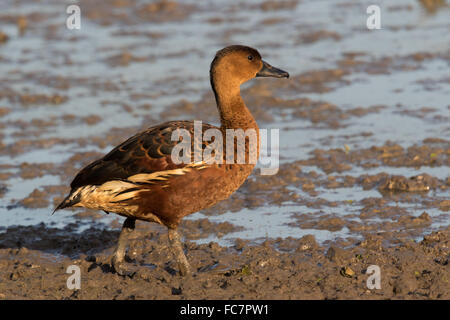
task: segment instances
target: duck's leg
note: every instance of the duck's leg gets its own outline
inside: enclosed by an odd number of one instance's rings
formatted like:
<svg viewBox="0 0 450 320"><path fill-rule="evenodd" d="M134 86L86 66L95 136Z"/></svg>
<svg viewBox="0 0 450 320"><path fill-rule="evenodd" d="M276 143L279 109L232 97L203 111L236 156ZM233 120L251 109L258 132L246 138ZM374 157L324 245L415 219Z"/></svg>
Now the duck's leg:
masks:
<svg viewBox="0 0 450 320"><path fill-rule="evenodd" d="M128 275L130 276L135 273L131 270L125 267L125 255L129 237L135 229L135 223L136 219L132 218L126 218L123 225L119 238L118 243L113 255L111 262L112 266L119 275Z"/></svg>
<svg viewBox="0 0 450 320"><path fill-rule="evenodd" d="M183 247L181 241L180 242L180 237L176 229L169 228L168 231L169 244L179 266L180 274L183 276L190 275L191 273L191 268L185 255L183 251Z"/></svg>

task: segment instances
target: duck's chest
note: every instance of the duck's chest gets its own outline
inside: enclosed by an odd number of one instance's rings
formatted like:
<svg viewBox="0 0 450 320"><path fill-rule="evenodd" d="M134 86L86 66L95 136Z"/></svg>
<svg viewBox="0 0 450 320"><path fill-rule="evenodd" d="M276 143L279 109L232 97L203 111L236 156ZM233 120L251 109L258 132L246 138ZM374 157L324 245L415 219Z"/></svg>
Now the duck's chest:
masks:
<svg viewBox="0 0 450 320"><path fill-rule="evenodd" d="M243 164L224 164L222 165L214 165L213 167L204 169L199 171L194 174L183 177L178 181L173 181L167 189L168 193L168 204L173 205L175 210L182 216L207 208L222 200L226 199L240 187L251 173L255 165Z"/></svg>
<svg viewBox="0 0 450 320"><path fill-rule="evenodd" d="M242 185L254 168L254 164L224 164L222 165L215 165L199 170L194 170L188 174L174 177L154 187L150 190L141 192L136 204L140 207L139 212L150 212L160 217L165 224L176 225L185 216L209 207L222 200L226 199Z"/></svg>

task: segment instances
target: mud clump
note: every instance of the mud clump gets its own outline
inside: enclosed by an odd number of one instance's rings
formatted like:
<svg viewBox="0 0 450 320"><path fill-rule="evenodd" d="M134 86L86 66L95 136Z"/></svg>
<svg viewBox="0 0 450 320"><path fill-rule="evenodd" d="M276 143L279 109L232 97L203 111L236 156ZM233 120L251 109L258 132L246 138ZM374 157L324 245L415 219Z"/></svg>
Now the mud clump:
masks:
<svg viewBox="0 0 450 320"><path fill-rule="evenodd" d="M267 0L269 1L265 1L262 3L260 5L261 10L265 11L286 10L291 10L295 9L298 3L298 0L285 0L279 1Z"/></svg>
<svg viewBox="0 0 450 320"><path fill-rule="evenodd" d="M431 224L432 220L428 213L424 212L418 217L408 216L403 216L398 219L398 222L402 224L407 226L410 225L427 225Z"/></svg>
<svg viewBox="0 0 450 320"><path fill-rule="evenodd" d="M293 227L295 226L299 227L303 229L313 229L335 231L339 231L344 227L346 223L343 219L336 217L332 217L326 214L320 216L320 218L313 216L309 214L295 214L294 216L298 221L289 223L289 225Z"/></svg>
<svg viewBox="0 0 450 320"><path fill-rule="evenodd" d="M239 227L232 224L228 222L216 223L211 222L206 218L202 219L192 220L184 220L181 224L181 229L186 238L192 240L206 238L210 235L214 235L220 238L224 235L228 233L239 231L244 229L243 227Z"/></svg>
<svg viewBox="0 0 450 320"><path fill-rule="evenodd" d="M6 115L11 112L11 109L6 107L0 107L0 117L4 117L2 116Z"/></svg>
<svg viewBox="0 0 450 320"><path fill-rule="evenodd" d="M98 124L103 119L99 116L95 115L91 115L83 118L83 121L87 124L91 126Z"/></svg>
<svg viewBox="0 0 450 320"><path fill-rule="evenodd" d="M349 72L339 68L336 69L321 70L311 71L307 72L293 78L289 85L297 90L300 89L299 93L300 92L312 92L323 93L327 92L332 91L332 88L327 86L328 83L339 82L345 84L349 82L343 79L345 75L349 74Z"/></svg>
<svg viewBox="0 0 450 320"><path fill-rule="evenodd" d="M426 11L430 14L435 14L438 10L446 7L447 5L445 0L419 0L419 2Z"/></svg>
<svg viewBox="0 0 450 320"><path fill-rule="evenodd" d="M446 140L445 143L434 144L416 145L406 148L394 143L388 142L381 146L374 146L367 148L355 150L335 149L326 150L316 149L312 151L312 158L299 161L300 164L307 165L317 165L327 173L340 172L351 169L352 165L356 165L365 168L370 168L382 166L403 167L442 166L450 166L450 143ZM415 182L418 186L419 181ZM412 186L413 182L408 183Z"/></svg>
<svg viewBox="0 0 450 320"><path fill-rule="evenodd" d="M36 189L28 195L29 196L25 198L20 201L20 204L26 208L32 209L35 208L46 208L48 207L50 203L48 199L47 198L47 193Z"/></svg>
<svg viewBox="0 0 450 320"><path fill-rule="evenodd" d="M137 57L133 55L129 52L126 51L116 55L110 57L106 59L106 63L109 65L114 67L119 66L128 66L130 63L135 62L144 62L149 59L145 57Z"/></svg>
<svg viewBox="0 0 450 320"><path fill-rule="evenodd" d="M341 265L345 264L351 260L353 256L352 256L351 252L345 250L341 248L335 246L331 246L327 251L326 253L326 257L331 261Z"/></svg>
<svg viewBox="0 0 450 320"><path fill-rule="evenodd" d="M51 95L39 94L21 94L17 96L12 100L18 99L18 100L21 104L25 106L33 104L52 104L56 105L61 104L67 101L69 99L65 96L62 96L58 94Z"/></svg>
<svg viewBox="0 0 450 320"><path fill-rule="evenodd" d="M332 31L322 30L318 30L320 31L315 31L310 33L304 34L301 35L298 42L301 43L307 44L314 43L320 40L325 39L331 39L337 41L341 39L341 36L337 33Z"/></svg>
<svg viewBox="0 0 450 320"><path fill-rule="evenodd" d="M36 164L32 164L25 162L24 162L20 164L19 168L21 169L20 174L21 178L24 179L33 179L38 177L42 177L44 175L49 172L54 172L54 164L50 163Z"/></svg>
<svg viewBox="0 0 450 320"><path fill-rule="evenodd" d="M157 1L153 3L145 4L138 8L136 11L137 16L144 20L156 21L160 21L177 20L183 19L189 14L188 12L192 10L192 7L173 1L166 1Z"/></svg>
<svg viewBox="0 0 450 320"><path fill-rule="evenodd" d="M319 221L317 224L316 228L319 229L323 229L331 231L338 231L342 229L345 225L346 223L343 219L336 217L331 217L333 218L324 219Z"/></svg>
<svg viewBox="0 0 450 320"><path fill-rule="evenodd" d="M450 200L445 200L441 202L440 201L439 205L441 209L441 210L446 211L450 211Z"/></svg>
<svg viewBox="0 0 450 320"><path fill-rule="evenodd" d="M388 178L380 187L381 190L397 191L412 192L428 192L431 188L435 188L437 184L437 179L430 176L426 174L415 176L408 179L402 176L393 176Z"/></svg>
<svg viewBox="0 0 450 320"><path fill-rule="evenodd" d="M8 190L6 186L2 184L0 184L0 198L2 198L6 192Z"/></svg>

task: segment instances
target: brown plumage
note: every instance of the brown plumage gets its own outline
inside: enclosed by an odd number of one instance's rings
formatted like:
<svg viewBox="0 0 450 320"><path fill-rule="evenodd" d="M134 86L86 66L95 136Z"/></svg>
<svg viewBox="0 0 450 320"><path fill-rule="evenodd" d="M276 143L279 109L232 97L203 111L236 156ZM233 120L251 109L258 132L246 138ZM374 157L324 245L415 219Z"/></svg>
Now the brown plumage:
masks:
<svg viewBox="0 0 450 320"><path fill-rule="evenodd" d="M240 95L240 85L255 77L289 77L288 73L273 67L262 60L260 54L253 48L235 45L227 47L217 52L210 69L210 78L220 116L221 126L217 127L207 124L202 124L201 129L202 133L209 129L215 129L223 135L223 153L218 153L218 157L227 158L226 137L227 129L253 129L256 134L256 146L251 144L248 137L240 141L245 151L245 164L225 163L221 164L199 161L193 156L196 150L206 150L214 140L208 141L198 140L199 136L194 134L194 121L171 121L150 128L133 136L115 148L101 159L93 162L80 171L71 183L71 192L55 210L70 207L83 207L113 212L126 217L117 248L112 259L112 265L119 274L131 274L124 262L126 243L129 233L133 231L136 219L159 223L168 227L171 247L177 259L182 274L190 274L190 267L184 254L176 229L183 217L211 206L220 201L227 198L240 187L254 168L255 163L250 163L249 159L259 156L259 130L257 124ZM172 151L181 141L172 141L172 135L178 129L184 129L190 134L192 154L189 161L180 164L173 158ZM238 142L233 147L235 160L239 146Z"/></svg>

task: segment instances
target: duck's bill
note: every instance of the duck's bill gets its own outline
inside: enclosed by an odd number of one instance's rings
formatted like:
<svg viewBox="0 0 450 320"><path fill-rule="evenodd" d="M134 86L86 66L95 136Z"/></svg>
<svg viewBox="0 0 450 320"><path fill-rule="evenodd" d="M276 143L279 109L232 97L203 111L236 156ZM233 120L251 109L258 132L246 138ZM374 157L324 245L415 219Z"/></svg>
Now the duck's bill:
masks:
<svg viewBox="0 0 450 320"><path fill-rule="evenodd" d="M272 66L263 60L263 65L261 69L256 75L256 77L268 77L285 78L289 78L289 73L287 72Z"/></svg>

